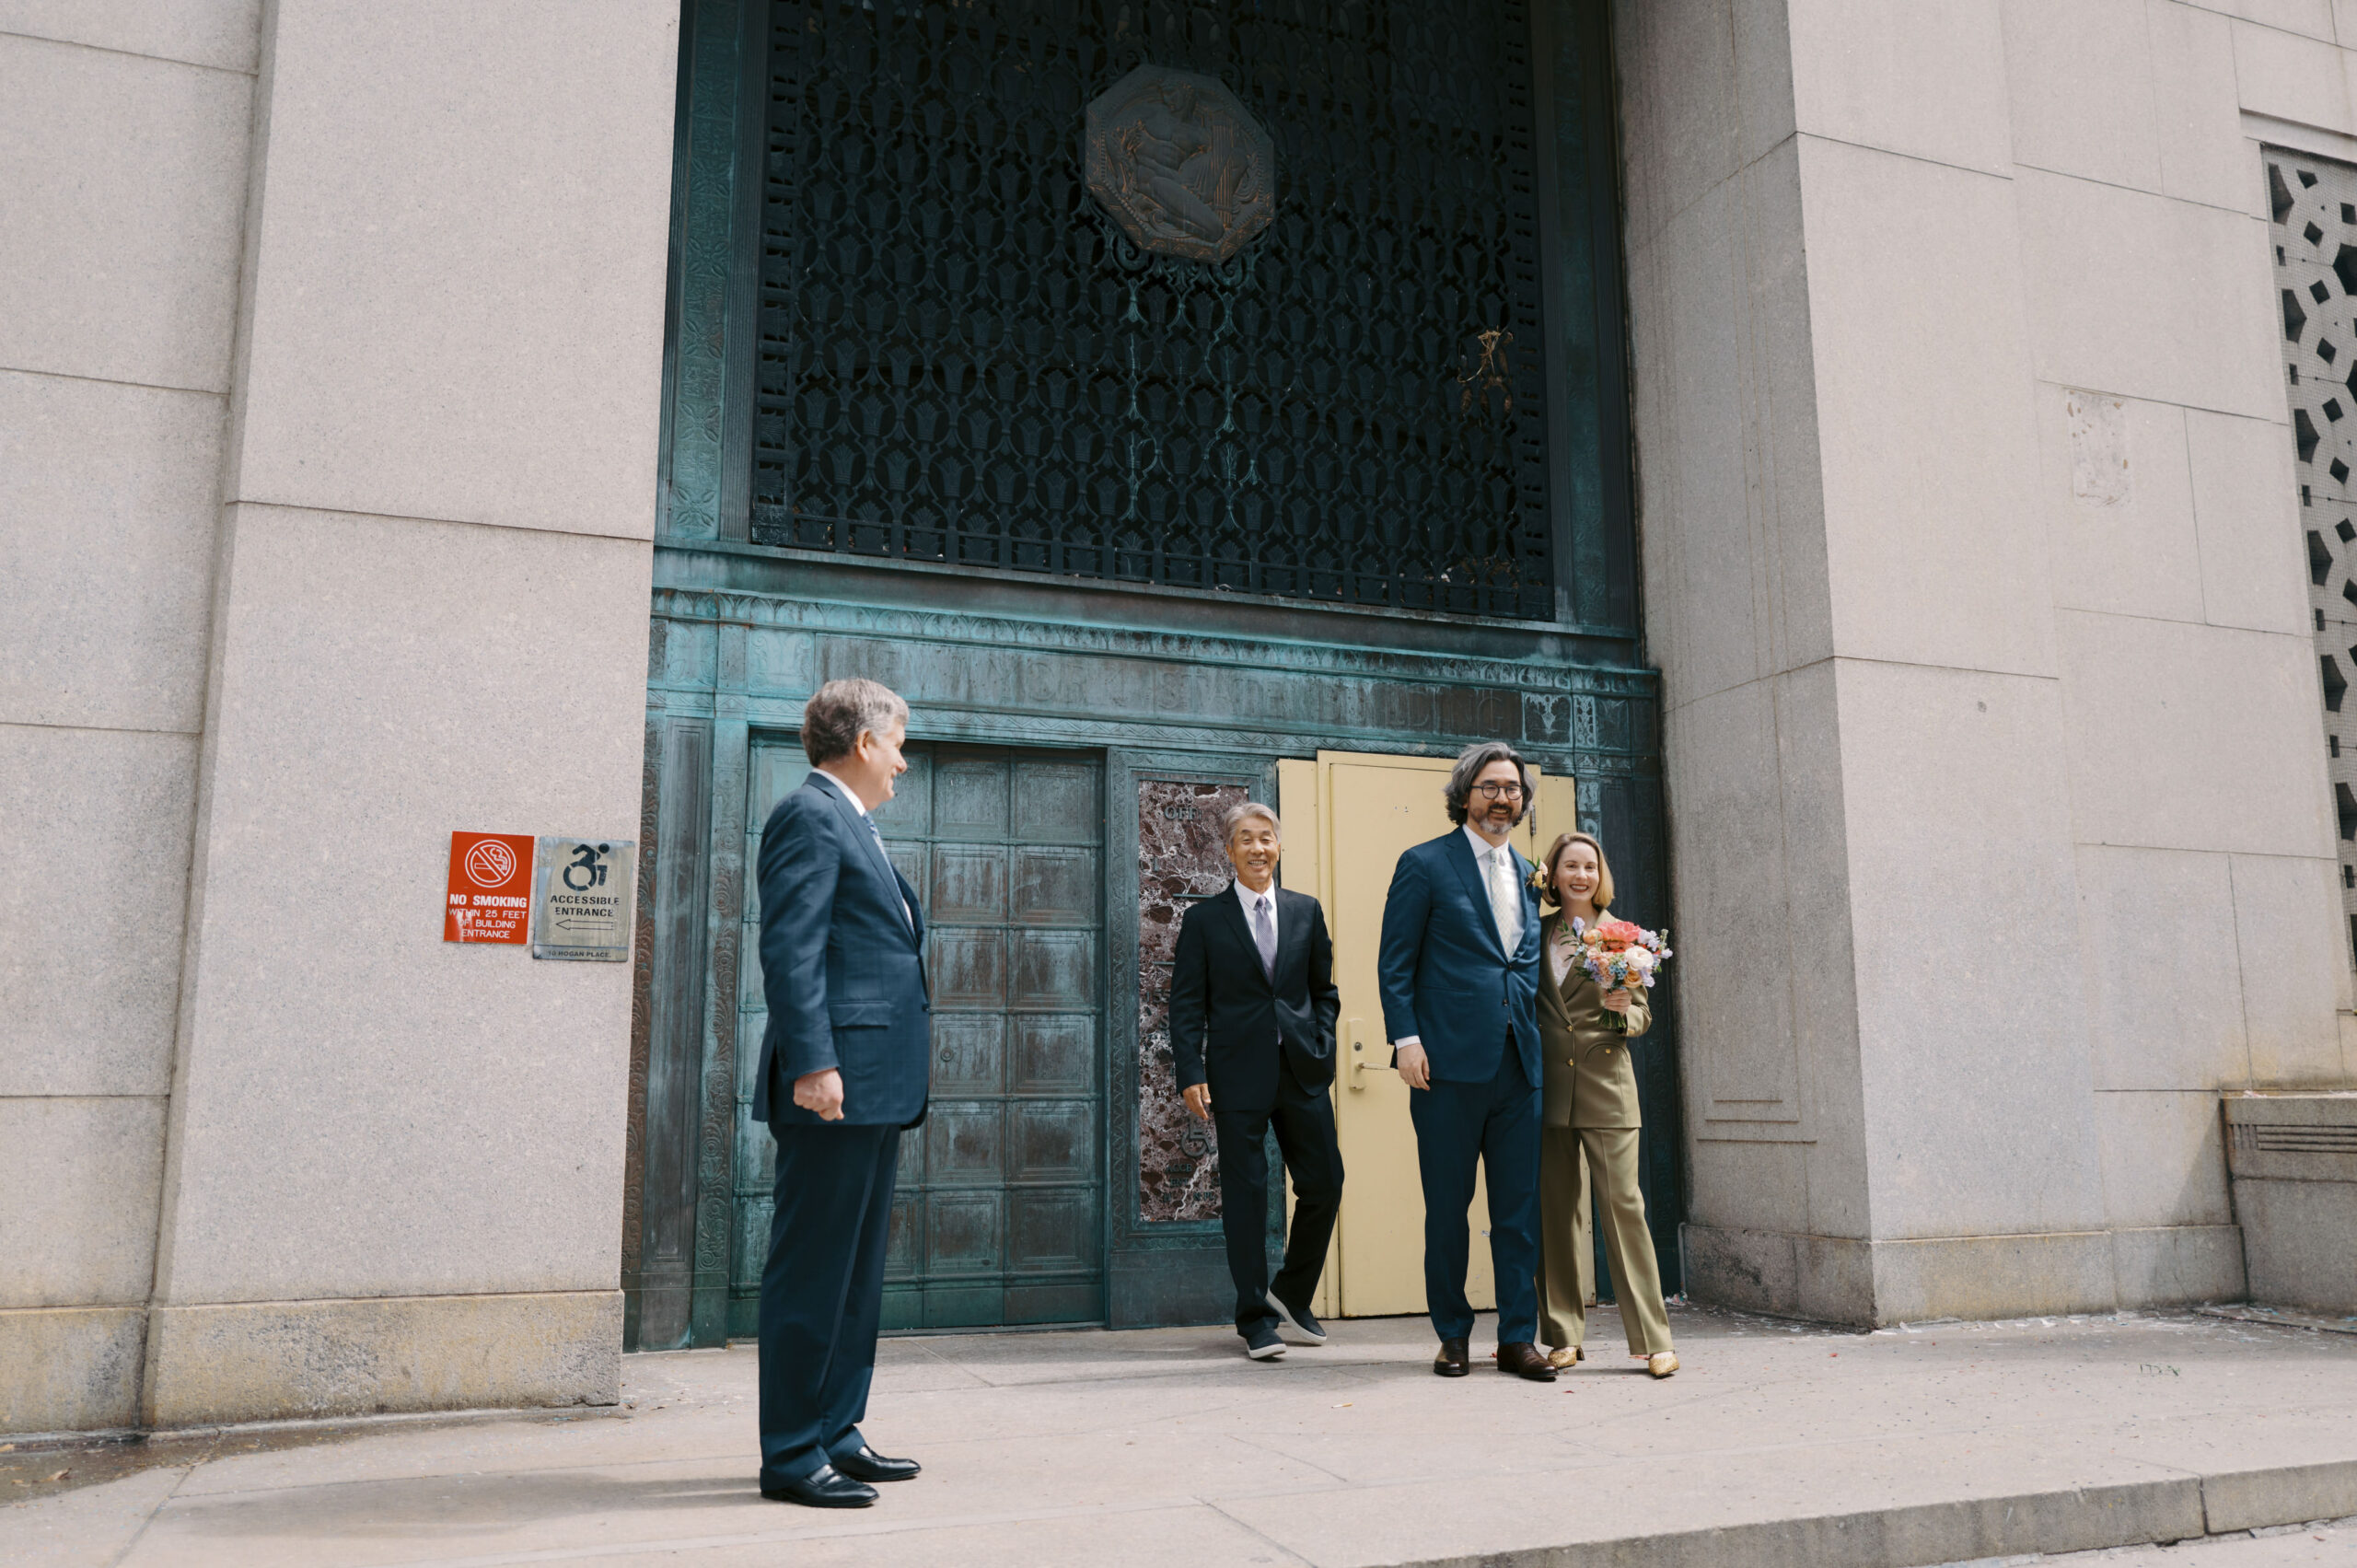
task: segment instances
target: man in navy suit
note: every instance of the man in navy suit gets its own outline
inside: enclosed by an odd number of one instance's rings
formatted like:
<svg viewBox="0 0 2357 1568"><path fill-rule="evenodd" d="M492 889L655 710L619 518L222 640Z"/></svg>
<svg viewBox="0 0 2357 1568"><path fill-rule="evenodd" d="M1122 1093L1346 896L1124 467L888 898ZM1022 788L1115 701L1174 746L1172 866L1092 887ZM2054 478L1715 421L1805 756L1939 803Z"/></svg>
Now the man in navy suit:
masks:
<svg viewBox="0 0 2357 1568"><path fill-rule="evenodd" d="M761 1488L765 1498L828 1507L867 1506L877 1498L872 1483L915 1477L919 1464L876 1454L859 1430L872 1377L900 1132L923 1121L929 1089L930 1028L918 894L890 865L870 812L893 796L909 711L900 697L873 680L845 679L824 684L805 707L801 740L816 772L775 806L763 830L759 864L761 967L769 1018L757 1073L753 1115L767 1121L777 1144L775 1202L760 1312Z"/></svg>
<svg viewBox="0 0 2357 1568"><path fill-rule="evenodd" d="M1465 1376L1473 1313L1465 1292L1469 1242L1468 1217L1479 1167L1486 1172L1501 1369L1535 1380L1552 1381L1555 1371L1536 1343L1541 1068L1535 1001L1540 958L1538 910L1529 882L1532 867L1507 842L1531 799L1533 784L1518 753L1502 742L1470 746L1459 757L1445 790L1448 814L1460 829L1407 851L1398 861L1383 916L1377 978L1395 1064L1409 1088L1424 1202L1424 1274L1428 1308L1441 1344L1434 1370L1444 1376Z"/></svg>
<svg viewBox="0 0 2357 1568"><path fill-rule="evenodd" d="M1335 1073L1334 1028L1341 1002L1332 976L1332 947L1318 900L1272 883L1281 850L1281 823L1268 806L1247 802L1229 811L1222 827L1236 878L1228 889L1187 909L1176 947L1168 1011L1177 1079L1190 1112L1216 1126L1224 1234L1238 1303L1236 1322L1249 1358L1267 1361L1285 1353L1279 1325L1313 1345L1328 1337L1310 1307L1340 1209L1343 1173L1329 1089ZM1265 1135L1272 1127L1294 1188L1295 1204L1283 1266L1271 1283L1265 1244L1269 1199Z"/></svg>

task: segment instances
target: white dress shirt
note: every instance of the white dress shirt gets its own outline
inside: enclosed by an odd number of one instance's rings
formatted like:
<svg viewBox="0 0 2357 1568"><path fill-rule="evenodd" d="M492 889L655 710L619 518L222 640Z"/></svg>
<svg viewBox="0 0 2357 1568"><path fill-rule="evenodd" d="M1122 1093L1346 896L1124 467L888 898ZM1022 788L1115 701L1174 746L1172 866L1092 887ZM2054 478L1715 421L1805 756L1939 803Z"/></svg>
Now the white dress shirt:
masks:
<svg viewBox="0 0 2357 1568"><path fill-rule="evenodd" d="M1253 916L1255 904L1266 903L1271 931L1278 935L1281 947L1281 929L1279 924L1278 909L1274 897L1276 886L1273 880L1266 893L1256 893L1246 888L1239 879L1233 884L1234 891L1246 918L1248 931L1253 930Z"/></svg>
<svg viewBox="0 0 2357 1568"><path fill-rule="evenodd" d="M1514 863L1510 842L1493 846L1468 822L1462 829L1473 851L1494 923L1499 912L1493 893L1494 878L1503 875L1512 886L1519 880L1514 874ZM1517 888L1511 916L1511 930L1498 930L1504 949L1510 954L1517 950L1522 934L1522 908ZM1421 1046L1421 1035L1413 1035L1393 1041L1394 1047Z"/></svg>
<svg viewBox="0 0 2357 1568"><path fill-rule="evenodd" d="M1517 950L1523 931L1523 905L1510 842L1493 846L1469 823L1462 830L1469 842L1482 874L1484 889L1504 952L1511 954ZM1502 883L1511 896L1502 905L1496 893Z"/></svg>
<svg viewBox="0 0 2357 1568"><path fill-rule="evenodd" d="M813 776L822 780L840 793L861 817L867 818L869 814L864 805L845 782L823 769L813 769Z"/></svg>

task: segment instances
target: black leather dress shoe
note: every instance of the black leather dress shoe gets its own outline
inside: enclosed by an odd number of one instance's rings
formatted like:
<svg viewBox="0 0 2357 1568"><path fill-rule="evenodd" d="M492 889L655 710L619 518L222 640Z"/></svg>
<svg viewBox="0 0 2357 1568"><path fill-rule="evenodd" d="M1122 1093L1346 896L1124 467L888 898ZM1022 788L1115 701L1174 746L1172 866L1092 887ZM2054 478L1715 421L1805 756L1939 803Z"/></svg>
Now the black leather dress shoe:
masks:
<svg viewBox="0 0 2357 1568"><path fill-rule="evenodd" d="M832 1458L833 1468L856 1482L876 1483L908 1480L919 1475L922 1466L913 1459L886 1458L877 1454L871 1448L864 1445L854 1450L835 1454Z"/></svg>
<svg viewBox="0 0 2357 1568"><path fill-rule="evenodd" d="M1546 1354L1530 1342L1511 1342L1499 1345L1497 1359L1500 1369L1534 1381L1554 1381L1558 1374Z"/></svg>
<svg viewBox="0 0 2357 1568"><path fill-rule="evenodd" d="M762 1484L761 1494L767 1500L795 1503L807 1506L835 1508L864 1507L875 1504L877 1494L872 1487L847 1477L830 1465L823 1465L806 1477Z"/></svg>
<svg viewBox="0 0 2357 1568"><path fill-rule="evenodd" d="M1463 1337L1443 1340L1433 1366L1436 1375L1450 1377L1462 1377L1469 1375L1467 1342Z"/></svg>

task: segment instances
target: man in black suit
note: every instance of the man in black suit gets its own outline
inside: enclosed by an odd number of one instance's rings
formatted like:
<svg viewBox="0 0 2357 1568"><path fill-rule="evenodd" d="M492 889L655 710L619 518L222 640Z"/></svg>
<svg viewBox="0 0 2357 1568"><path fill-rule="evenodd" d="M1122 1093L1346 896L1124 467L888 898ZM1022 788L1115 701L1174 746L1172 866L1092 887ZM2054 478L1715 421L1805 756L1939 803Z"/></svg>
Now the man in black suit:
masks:
<svg viewBox="0 0 2357 1568"><path fill-rule="evenodd" d="M768 1122L777 1145L774 1209L760 1303L761 1486L764 1497L821 1507L867 1506L877 1499L872 1483L915 1477L917 1462L878 1456L859 1431L872 1378L900 1132L923 1121L929 1090L930 1028L918 894L890 864L870 812L893 796L909 711L900 697L871 679L828 681L805 707L801 740L816 772L775 806L763 830L759 863L760 955L769 1019L757 1071L753 1115Z"/></svg>
<svg viewBox="0 0 2357 1568"><path fill-rule="evenodd" d="M1237 874L1229 889L1187 910L1177 944L1168 1014L1178 1082L1190 1112L1216 1126L1225 1247L1238 1297L1236 1321L1249 1357L1264 1361L1285 1353L1279 1325L1314 1344L1327 1337L1310 1307L1338 1214L1344 1176L1329 1089L1333 1080L1339 993L1332 978L1332 947L1318 900L1272 886L1283 830L1274 811L1255 802L1232 808L1224 823L1226 854ZM1263 1138L1272 1126L1295 1196L1283 1266L1271 1283L1265 1250L1269 1180Z"/></svg>

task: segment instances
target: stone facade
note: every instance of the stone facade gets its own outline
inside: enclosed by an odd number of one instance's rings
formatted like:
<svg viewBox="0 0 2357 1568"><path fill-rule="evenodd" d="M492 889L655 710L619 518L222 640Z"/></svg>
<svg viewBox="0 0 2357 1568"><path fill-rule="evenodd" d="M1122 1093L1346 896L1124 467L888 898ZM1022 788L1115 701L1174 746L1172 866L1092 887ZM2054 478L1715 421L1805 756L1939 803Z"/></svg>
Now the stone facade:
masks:
<svg viewBox="0 0 2357 1568"><path fill-rule="evenodd" d="M1636 416L1650 651L1664 672L1692 1182L1689 1258L1696 1295L1852 1322L2150 1305L2240 1296L2244 1260L2228 1200L2217 1094L2227 1086L2344 1084L2357 1066L2285 401L2260 144L2279 141L2349 157L2357 10L2324 4L1742 3L1620 5Z"/></svg>
<svg viewBox="0 0 2357 1568"><path fill-rule="evenodd" d="M98 6L32 0L0 6L0 167L13 206L0 246L0 1429L15 1431L614 1398L628 978L623 967L548 963L435 942L435 866L454 829L629 834L636 818L677 13L660 2L532 8L230 0Z"/></svg>
<svg viewBox="0 0 2357 1568"><path fill-rule="evenodd" d="M664 433L666 256L677 191L678 0L522 7L318 0L0 1L0 1431L612 1399L626 1235L633 973L434 940L448 831L650 833L648 607L692 630L655 653L654 705L688 726L786 726L807 681L764 676L760 652L832 616L922 612L843 605L722 530L724 421ZM2232 1299L2246 1288L2218 1094L2357 1082L2357 1043L2271 265L2262 145L2357 164L2357 7L2343 0L1614 0L1646 657L1660 669L1694 1295L1766 1310L1859 1322ZM1511 732L1605 772L1604 822L1652 820L1647 673L1591 690L1563 672L1601 654L1498 640L1511 679L1425 630L1429 660L1333 692L1436 691L1439 717L1319 718L1337 744ZM1246 776L1299 736L1247 730L1237 660L1356 656L1224 608L1149 704L1087 717L1099 742L1226 747ZM681 277L678 407L724 373L714 311L740 286L726 248L698 251ZM1080 681L1128 610L1091 600L1039 667ZM716 541L653 597L658 470L672 486L674 533ZM727 119L685 127L684 156L729 162ZM974 613L1057 619L1002 586ZM969 714L950 738L1008 740Z"/></svg>

